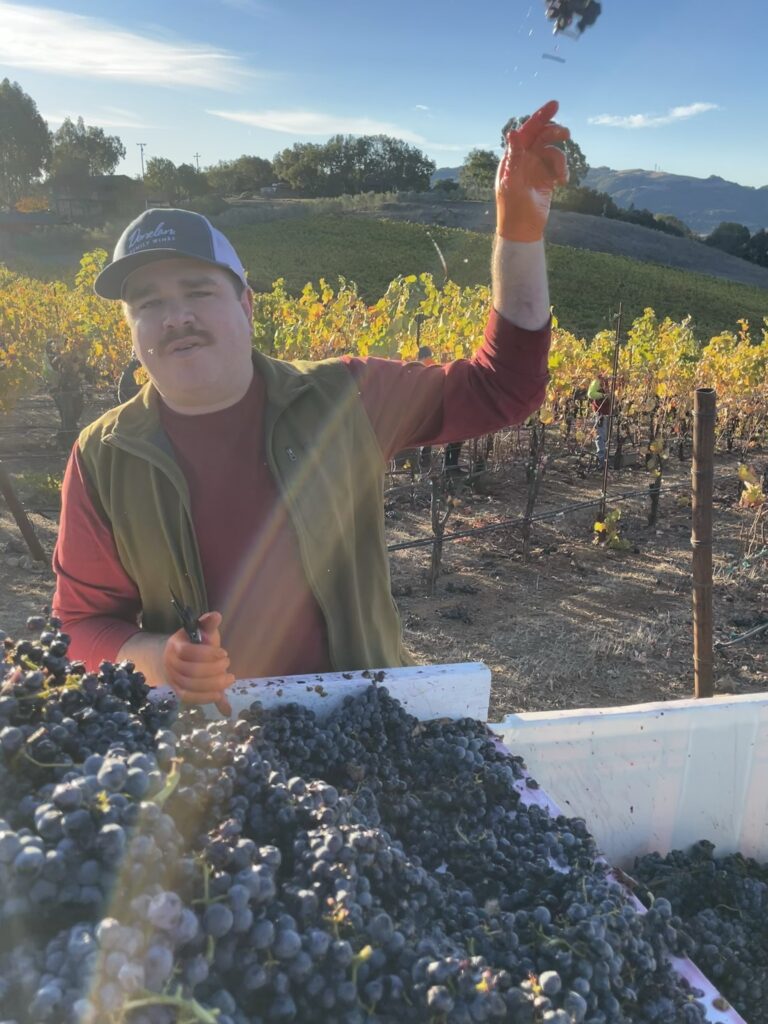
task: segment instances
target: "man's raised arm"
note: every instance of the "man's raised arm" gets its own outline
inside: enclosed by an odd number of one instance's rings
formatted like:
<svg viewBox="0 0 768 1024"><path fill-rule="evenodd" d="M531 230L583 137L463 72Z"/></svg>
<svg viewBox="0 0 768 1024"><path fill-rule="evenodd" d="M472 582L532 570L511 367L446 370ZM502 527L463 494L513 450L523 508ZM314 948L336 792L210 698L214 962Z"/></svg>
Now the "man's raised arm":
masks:
<svg viewBox="0 0 768 1024"><path fill-rule="evenodd" d="M548 378L547 361L550 336L550 305L543 237L554 186L567 180L565 155L555 144L569 137L568 130L552 121L558 105L552 100L536 112L519 131L508 133L508 147L500 163L496 181L497 228L492 261L492 306L483 343L472 358L434 366L370 358L345 357L359 385L360 393L385 458L406 447L470 438L524 421L543 402Z"/></svg>
<svg viewBox="0 0 768 1024"><path fill-rule="evenodd" d="M499 164L495 186L497 215L496 236L492 261L492 294L494 308L508 321L527 330L539 330L548 322L550 307L543 238L555 185L566 183L568 175L565 154L555 145L570 137L568 129L551 121L558 109L557 101L550 101L536 111L520 129L507 133L507 148Z"/></svg>

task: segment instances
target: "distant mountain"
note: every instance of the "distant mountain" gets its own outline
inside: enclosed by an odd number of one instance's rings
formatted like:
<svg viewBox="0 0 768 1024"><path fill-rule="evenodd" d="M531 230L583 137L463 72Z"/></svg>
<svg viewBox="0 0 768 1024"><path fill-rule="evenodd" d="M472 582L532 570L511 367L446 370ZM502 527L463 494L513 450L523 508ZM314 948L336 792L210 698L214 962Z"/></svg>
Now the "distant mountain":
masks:
<svg viewBox="0 0 768 1024"><path fill-rule="evenodd" d="M431 183L432 185L439 180L452 179L458 182L461 168L460 166L455 168L447 167L437 168L431 176Z"/></svg>
<svg viewBox="0 0 768 1024"><path fill-rule="evenodd" d="M734 222L745 225L752 232L768 227L768 185L761 188L744 186L713 175L706 179L638 169L617 171L606 167L590 168L582 184L590 188L607 193L620 208L627 208L631 205L638 209L647 209L654 213L671 214L679 218L698 234L707 235L723 221Z"/></svg>
<svg viewBox="0 0 768 1024"><path fill-rule="evenodd" d="M768 185L758 188L743 186L712 175L706 179L637 169L617 171L607 167L590 168L582 185L606 193L622 208L647 209L654 213L671 214L681 219L693 232L706 236L724 220L745 225L752 233L768 226ZM458 182L460 167L440 167L432 174L432 183L452 178Z"/></svg>

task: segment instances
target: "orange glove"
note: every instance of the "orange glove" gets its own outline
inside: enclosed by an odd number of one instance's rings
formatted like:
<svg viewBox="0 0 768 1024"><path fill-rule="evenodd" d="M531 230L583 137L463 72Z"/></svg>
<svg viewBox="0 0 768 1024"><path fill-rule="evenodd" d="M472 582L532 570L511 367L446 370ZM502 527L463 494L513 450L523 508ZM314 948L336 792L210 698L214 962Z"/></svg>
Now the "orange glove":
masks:
<svg viewBox="0 0 768 1024"><path fill-rule="evenodd" d="M549 101L535 112L521 128L507 134L507 149L500 162L496 178L497 234L506 240L522 242L532 242L541 240L548 218L553 189L558 184L565 184L568 179L567 161L564 153L553 144L570 138L570 130L550 120L558 110L558 101Z"/></svg>
<svg viewBox="0 0 768 1024"><path fill-rule="evenodd" d="M182 628L168 638L163 653L163 662L166 680L182 701L195 704L214 703L221 713L227 715L231 713L231 708L224 693L225 689L234 683L235 677L228 671L230 660L228 654L221 646L220 626L222 618L219 612L208 612L199 618L199 626L203 639L203 644L193 643Z"/></svg>

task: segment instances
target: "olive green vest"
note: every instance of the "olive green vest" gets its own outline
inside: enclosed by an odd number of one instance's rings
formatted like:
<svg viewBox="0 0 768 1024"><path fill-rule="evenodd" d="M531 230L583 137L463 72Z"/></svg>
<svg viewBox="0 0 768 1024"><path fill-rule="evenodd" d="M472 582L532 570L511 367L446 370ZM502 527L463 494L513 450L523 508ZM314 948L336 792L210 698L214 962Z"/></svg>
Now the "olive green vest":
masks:
<svg viewBox="0 0 768 1024"><path fill-rule="evenodd" d="M327 626L332 669L337 671L397 666L413 662L402 647L400 619L391 594L383 511L383 456L351 374L340 360L288 363L254 353L255 372L263 376L266 391L265 440L268 463L281 491L298 538L302 565ZM82 431L79 442L93 500L111 526L121 564L140 590L143 630L170 634L180 626L171 605L169 587L196 612L209 608L200 557L191 517L188 486L159 420L157 391L148 383L132 400L108 412Z"/></svg>

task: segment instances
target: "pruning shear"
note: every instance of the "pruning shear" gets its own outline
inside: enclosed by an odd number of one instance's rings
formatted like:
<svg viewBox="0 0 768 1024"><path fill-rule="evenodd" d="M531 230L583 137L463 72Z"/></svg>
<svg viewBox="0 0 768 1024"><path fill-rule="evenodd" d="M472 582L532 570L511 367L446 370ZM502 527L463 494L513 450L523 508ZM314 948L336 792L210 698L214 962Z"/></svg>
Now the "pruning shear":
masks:
<svg viewBox="0 0 768 1024"><path fill-rule="evenodd" d="M169 589L171 596L171 602L180 619L182 626L191 642L195 644L203 644L203 639L199 624L199 617L195 616L190 607L182 604L169 584Z"/></svg>

